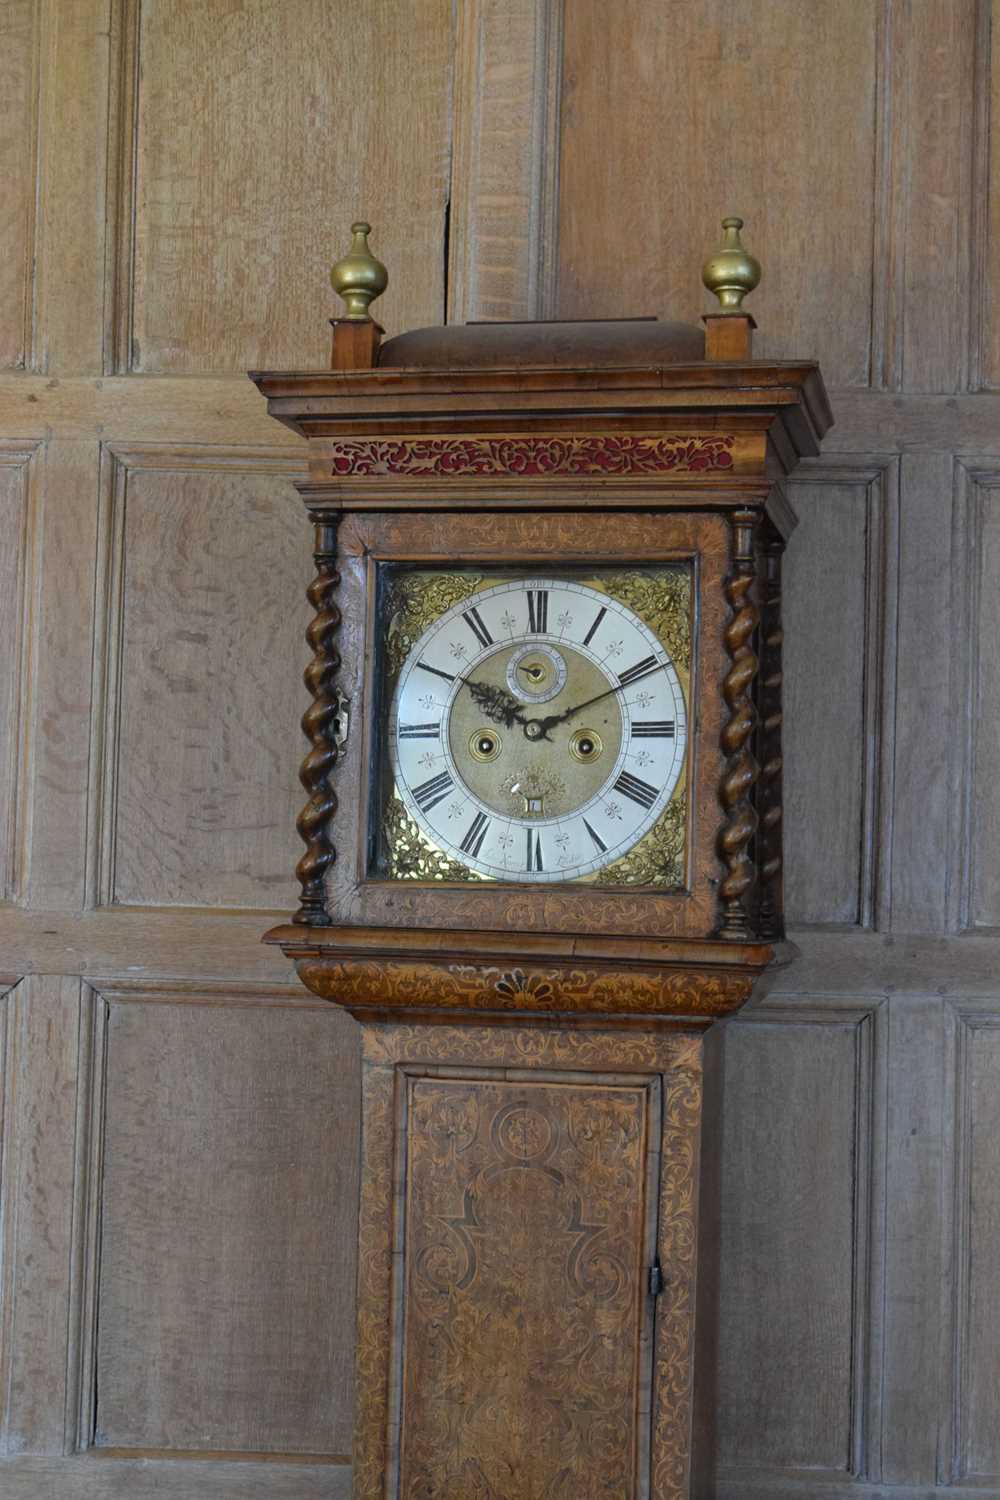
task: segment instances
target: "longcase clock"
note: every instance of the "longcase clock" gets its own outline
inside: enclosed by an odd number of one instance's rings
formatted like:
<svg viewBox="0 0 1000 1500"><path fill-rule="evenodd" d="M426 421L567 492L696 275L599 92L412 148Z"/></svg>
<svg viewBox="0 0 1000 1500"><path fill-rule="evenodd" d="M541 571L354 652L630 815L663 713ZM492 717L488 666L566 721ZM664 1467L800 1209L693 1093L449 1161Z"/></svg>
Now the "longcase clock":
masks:
<svg viewBox="0 0 1000 1500"><path fill-rule="evenodd" d="M717 1021L740 1008L782 938L780 559L794 519L782 482L801 455L815 454L831 416L816 366L751 359L752 320L740 305L760 274L730 219L704 277L721 304L700 329L657 321L443 326L384 339L368 308L387 280L358 223L351 252L333 271L347 314L334 322L331 371L254 374L271 413L309 441L310 478L298 486L316 531L305 757L300 909L272 933L312 992L349 1010L361 1023L364 1069L354 1494L362 1500L572 1500L700 1495L711 1432Z"/></svg>

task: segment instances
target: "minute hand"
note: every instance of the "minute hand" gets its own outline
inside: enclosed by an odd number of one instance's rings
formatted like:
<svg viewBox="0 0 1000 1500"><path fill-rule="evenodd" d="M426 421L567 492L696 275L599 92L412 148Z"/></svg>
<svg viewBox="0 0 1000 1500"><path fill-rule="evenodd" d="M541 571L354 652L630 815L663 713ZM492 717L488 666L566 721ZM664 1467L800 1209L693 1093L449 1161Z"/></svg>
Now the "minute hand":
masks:
<svg viewBox="0 0 1000 1500"><path fill-rule="evenodd" d="M534 737L547 736L549 730L567 721L580 712L607 697L624 690L628 684L619 684L587 700L571 707L560 714L547 716L539 720L528 721L535 732ZM527 734L527 725L524 730Z"/></svg>

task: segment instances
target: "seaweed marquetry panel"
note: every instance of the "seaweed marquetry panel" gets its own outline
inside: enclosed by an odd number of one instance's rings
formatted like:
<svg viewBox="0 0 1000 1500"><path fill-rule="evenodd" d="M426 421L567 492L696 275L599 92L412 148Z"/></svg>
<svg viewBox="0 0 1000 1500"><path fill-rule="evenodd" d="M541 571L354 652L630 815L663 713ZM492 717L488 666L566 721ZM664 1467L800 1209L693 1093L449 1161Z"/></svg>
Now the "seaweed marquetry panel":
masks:
<svg viewBox="0 0 1000 1500"><path fill-rule="evenodd" d="M688 1494L691 1448L694 1282L702 1065L699 1037L545 1029L402 1025L364 1027L362 1175L354 1492L358 1500L379 1500L388 1492L412 1500L427 1493L546 1495L563 1500L604 1496L677 1500ZM654 1314L648 1275L655 1260L661 1264L665 1290Z"/></svg>
<svg viewBox="0 0 1000 1500"><path fill-rule="evenodd" d="M649 1087L526 1081L409 1079L406 1189L408 1208L404 1249L407 1322L403 1359L402 1495L413 1496L470 1481L565 1495L635 1494L638 1383L650 1377L640 1345L645 1304L640 1275L653 1256L646 1222Z"/></svg>

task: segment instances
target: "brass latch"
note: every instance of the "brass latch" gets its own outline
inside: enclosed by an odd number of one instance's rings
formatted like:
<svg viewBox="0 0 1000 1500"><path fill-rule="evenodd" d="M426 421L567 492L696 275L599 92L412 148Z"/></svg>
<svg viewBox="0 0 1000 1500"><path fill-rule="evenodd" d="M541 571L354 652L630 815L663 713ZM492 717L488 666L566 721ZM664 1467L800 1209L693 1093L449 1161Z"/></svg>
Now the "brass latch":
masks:
<svg viewBox="0 0 1000 1500"><path fill-rule="evenodd" d="M350 704L348 699L339 689L335 696L335 714L332 729L332 737L339 753L346 747L350 725Z"/></svg>

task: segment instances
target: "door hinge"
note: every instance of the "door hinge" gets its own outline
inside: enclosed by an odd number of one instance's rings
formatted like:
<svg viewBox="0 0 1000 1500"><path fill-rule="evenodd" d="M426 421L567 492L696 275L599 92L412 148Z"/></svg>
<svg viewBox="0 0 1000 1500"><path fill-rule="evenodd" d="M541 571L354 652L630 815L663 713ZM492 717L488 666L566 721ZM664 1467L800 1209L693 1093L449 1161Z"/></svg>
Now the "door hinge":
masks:
<svg viewBox="0 0 1000 1500"><path fill-rule="evenodd" d="M664 1280L660 1262L658 1257L649 1268L648 1277L648 1289L650 1297L658 1297L664 1289Z"/></svg>

